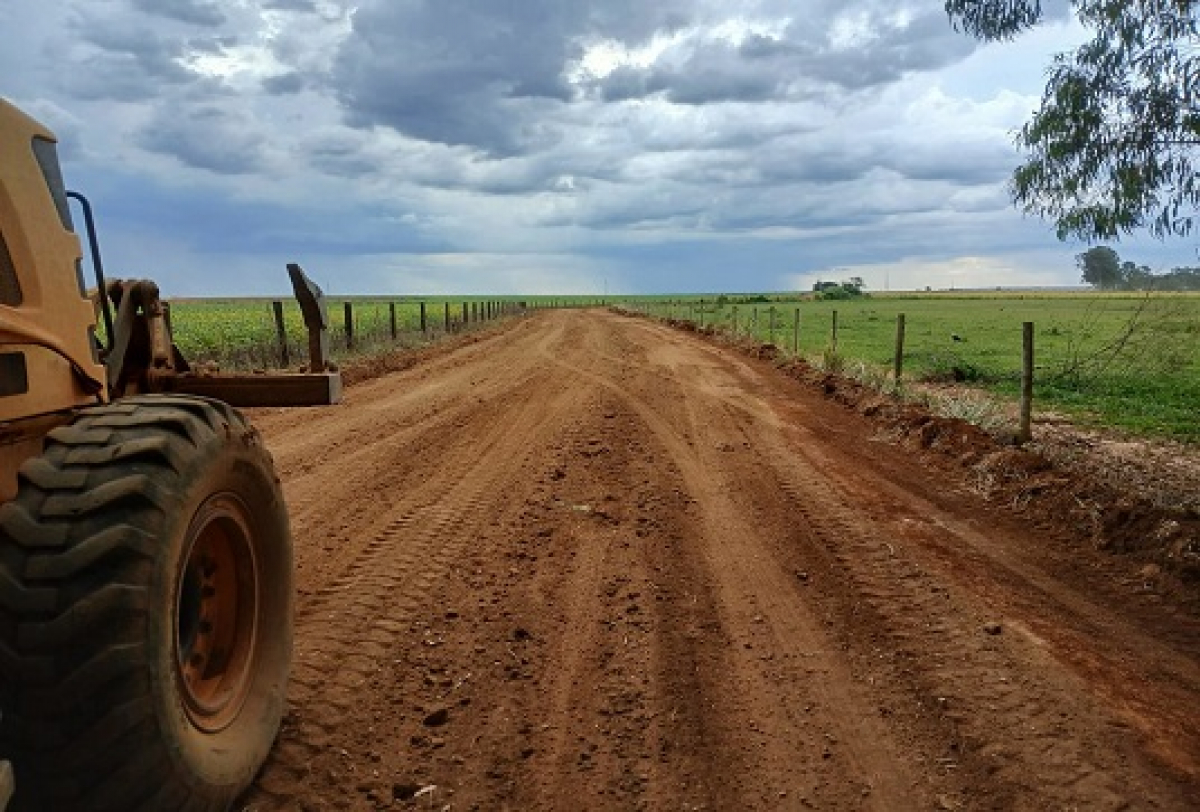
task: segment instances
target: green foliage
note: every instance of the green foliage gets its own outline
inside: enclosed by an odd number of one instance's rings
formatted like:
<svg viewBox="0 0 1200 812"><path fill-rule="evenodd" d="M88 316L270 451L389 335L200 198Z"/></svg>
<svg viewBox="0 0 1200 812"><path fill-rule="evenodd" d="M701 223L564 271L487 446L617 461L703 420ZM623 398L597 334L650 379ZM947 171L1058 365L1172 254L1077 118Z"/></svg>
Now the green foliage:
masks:
<svg viewBox="0 0 1200 812"><path fill-rule="evenodd" d="M998 381L1003 375L989 372L960 352L947 348L919 354L913 358L915 368L920 370L920 379L925 382L946 383L962 383L979 384Z"/></svg>
<svg viewBox="0 0 1200 812"><path fill-rule="evenodd" d="M280 365L280 350L271 299L188 299L171 302L171 310L174 339L185 358L192 362L214 363L224 370L274 369ZM445 329L445 300L427 301L427 335L420 332L420 303L415 301L396 301L398 340L392 341L389 301L369 298L351 299L355 342L353 350L347 348L343 299L327 300L330 346L334 360L418 344L437 338ZM284 302L285 333L292 367L304 363L307 357L307 335L299 307L293 299ZM451 300L451 319L456 330L462 317L462 299Z"/></svg>
<svg viewBox="0 0 1200 812"><path fill-rule="evenodd" d="M1200 268L1194 267L1178 267L1165 274L1159 275L1153 275L1145 274L1136 279L1136 284L1126 285L1131 289L1141 290L1170 291L1200 291ZM1144 268L1140 270L1149 271Z"/></svg>
<svg viewBox="0 0 1200 812"><path fill-rule="evenodd" d="M1101 289L1114 289L1120 286L1123 279L1123 270L1119 256L1116 251L1107 246L1096 246L1076 256L1077 265L1081 272L1081 281Z"/></svg>
<svg viewBox="0 0 1200 812"><path fill-rule="evenodd" d="M828 346L822 350L819 363L822 370L836 374L840 373L846 368L846 361L845 356L832 347Z"/></svg>
<svg viewBox="0 0 1200 812"><path fill-rule="evenodd" d="M855 297L856 293L840 285L835 285L822 290L814 295L817 300L839 301L843 301L851 299Z"/></svg>
<svg viewBox="0 0 1200 812"><path fill-rule="evenodd" d="M822 300L845 301L863 296L863 289L865 285L861 277L851 277L849 281L841 282L818 281L813 285L814 298Z"/></svg>
<svg viewBox="0 0 1200 812"><path fill-rule="evenodd" d="M1077 17L1093 32L1093 39L1073 52L1055 58L1040 107L1018 135L1018 144L1028 150L1027 161L1014 172L1010 189L1015 203L1026 211L1054 219L1059 238L1112 239L1145 227L1158 237L1191 233L1200 201L1200 181L1194 161L1200 138L1200 37L1196 0L1071 0ZM1043 21L1040 0L947 0L944 6L954 25L983 40L1008 40Z"/></svg>
<svg viewBox="0 0 1200 812"><path fill-rule="evenodd" d="M1075 256L1080 272L1082 281L1103 290L1150 291L1191 291L1200 290L1200 268L1178 267L1164 274L1156 274L1147 266L1128 261L1121 261L1116 251L1107 246L1097 246Z"/></svg>

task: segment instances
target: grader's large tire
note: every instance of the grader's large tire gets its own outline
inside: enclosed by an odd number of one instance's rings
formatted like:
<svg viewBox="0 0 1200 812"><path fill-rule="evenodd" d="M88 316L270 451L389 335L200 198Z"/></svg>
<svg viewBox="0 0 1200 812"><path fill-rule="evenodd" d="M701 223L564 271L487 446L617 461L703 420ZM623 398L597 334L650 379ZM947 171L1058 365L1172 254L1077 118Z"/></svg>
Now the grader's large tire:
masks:
<svg viewBox="0 0 1200 812"><path fill-rule="evenodd" d="M255 430L230 406L200 398L146 396L84 411L73 423L50 433L43 455L22 465L18 497L0 509L0 755L13 760L16 778L15 810L209 811L227 809L252 780L269 751L281 719L291 654L292 564L287 515L271 460Z"/></svg>

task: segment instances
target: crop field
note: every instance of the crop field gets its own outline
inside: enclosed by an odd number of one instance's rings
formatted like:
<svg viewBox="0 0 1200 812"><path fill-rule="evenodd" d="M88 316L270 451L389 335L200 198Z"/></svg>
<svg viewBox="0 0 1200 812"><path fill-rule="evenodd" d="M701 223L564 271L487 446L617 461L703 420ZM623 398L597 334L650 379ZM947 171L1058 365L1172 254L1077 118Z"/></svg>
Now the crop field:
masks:
<svg viewBox="0 0 1200 812"><path fill-rule="evenodd" d="M402 299L350 298L327 301L331 352L336 361L400 346L415 346L436 340L448 331L456 332L481 322L483 309L491 299L426 299L426 329L422 332L421 301ZM172 321L175 339L185 357L192 361L216 363L222 369L237 370L277 368L281 365L282 354L271 299L248 298L244 299L184 299L171 302ZM298 304L293 300L283 300L284 325L291 367L301 363L306 356L306 332ZM346 339L345 302L352 304L353 346ZM391 322L394 306L397 336L393 339ZM467 304L467 318L464 323L463 302Z"/></svg>
<svg viewBox="0 0 1200 812"><path fill-rule="evenodd" d="M1130 294L993 292L989 293L877 294L853 300L823 301L796 295L748 295L713 297L520 297L534 307L582 307L616 304L658 316L686 319L755 337L822 365L886 381L894 362L897 315L905 315L904 381L952 383L983 389L1005 398L1016 396L1020 382L1022 321L1034 322L1036 357L1035 394L1037 409L1063 411L1074 420L1117 427L1135 432L1200 443L1200 296L1185 294L1146 295ZM420 300L365 298L329 299L331 346L336 359L435 341L447 332L474 328L491 298L426 298L426 331L421 332ZM214 362L228 370L279 367L280 351L270 299L178 300L171 305L176 339L188 359ZM292 367L304 358L305 332L296 302L284 300L284 316ZM344 302L352 304L354 347L346 346ZM394 305L398 335L391 337L391 309Z"/></svg>
<svg viewBox="0 0 1200 812"><path fill-rule="evenodd" d="M823 365L843 369L852 364L878 381L891 371L894 361L898 314L905 315L904 379L914 381L956 383L981 388L1005 397L1015 397L1019 389L1023 322L1035 323L1035 399L1038 408L1063 411L1076 420L1114 426L1142 434L1168 436L1192 442L1200 442L1200 296L1185 294L1144 295L1066 294L939 294L879 294L858 299L831 301L781 297L735 297L628 302L628 306L657 315L685 319L759 338Z"/></svg>

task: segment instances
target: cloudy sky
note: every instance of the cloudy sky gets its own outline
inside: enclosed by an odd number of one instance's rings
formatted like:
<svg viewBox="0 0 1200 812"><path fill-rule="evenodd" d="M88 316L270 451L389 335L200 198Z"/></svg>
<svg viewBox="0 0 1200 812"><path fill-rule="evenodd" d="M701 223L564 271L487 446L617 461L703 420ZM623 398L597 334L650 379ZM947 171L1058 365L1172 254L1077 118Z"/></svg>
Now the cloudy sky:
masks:
<svg viewBox="0 0 1200 812"><path fill-rule="evenodd" d="M298 261L333 294L542 293L625 293L787 290L857 274L874 289L1073 284L1079 280L1072 256L1087 246L1057 242L1049 225L1012 209L1003 184L1019 158L1011 137L1036 104L1052 54L1073 48L1086 34L1052 1L1049 23L1014 43L983 46L952 29L938 0L55 0L4 0L0 5L0 93L55 129L69 185L87 193L95 206L110 275L155 277L169 296L286 292L285 262ZM1159 242L1143 237L1117 245L1122 257L1160 269L1196 262L1196 241Z"/></svg>

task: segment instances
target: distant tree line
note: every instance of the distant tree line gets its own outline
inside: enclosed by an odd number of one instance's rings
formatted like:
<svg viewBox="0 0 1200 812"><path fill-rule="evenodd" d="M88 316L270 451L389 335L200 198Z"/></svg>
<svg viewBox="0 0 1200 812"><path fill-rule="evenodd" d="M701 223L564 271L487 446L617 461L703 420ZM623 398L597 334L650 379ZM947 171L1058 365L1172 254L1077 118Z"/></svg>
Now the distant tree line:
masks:
<svg viewBox="0 0 1200 812"><path fill-rule="evenodd" d="M863 291L865 284L861 277L855 276L845 282L817 281L813 286L814 298L830 300L842 300L856 298L864 295Z"/></svg>
<svg viewBox="0 0 1200 812"><path fill-rule="evenodd" d="M1156 274L1147 266L1121 260L1117 252L1109 246L1096 246L1076 256L1077 265L1081 273L1081 281L1102 290L1116 290L1195 291L1200 290L1200 267L1177 267L1168 272Z"/></svg>

